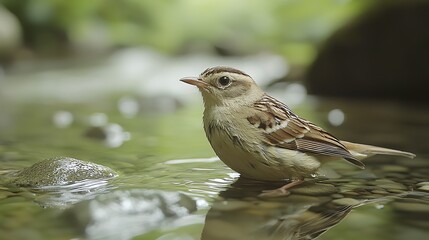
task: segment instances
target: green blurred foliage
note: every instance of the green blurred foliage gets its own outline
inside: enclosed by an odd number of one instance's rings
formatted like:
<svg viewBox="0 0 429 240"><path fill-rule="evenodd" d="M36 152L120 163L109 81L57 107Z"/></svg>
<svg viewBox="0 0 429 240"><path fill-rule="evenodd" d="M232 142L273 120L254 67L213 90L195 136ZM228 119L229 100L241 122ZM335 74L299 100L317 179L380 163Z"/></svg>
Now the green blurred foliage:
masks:
<svg viewBox="0 0 429 240"><path fill-rule="evenodd" d="M198 51L210 51L216 49L227 54L244 54L261 51L270 51L288 55L299 62L305 61L314 54L313 46L354 16L360 13L375 1L367 0L321 0L317 1L305 0L274 0L270 1L246 0L227 1L175 0L152 1L146 0L75 0L71 1L57 0L2 0L3 5L17 17L22 25L25 44L35 50L55 51L85 46L104 47L109 49L113 47L143 45L152 47L164 52L174 54Z"/></svg>

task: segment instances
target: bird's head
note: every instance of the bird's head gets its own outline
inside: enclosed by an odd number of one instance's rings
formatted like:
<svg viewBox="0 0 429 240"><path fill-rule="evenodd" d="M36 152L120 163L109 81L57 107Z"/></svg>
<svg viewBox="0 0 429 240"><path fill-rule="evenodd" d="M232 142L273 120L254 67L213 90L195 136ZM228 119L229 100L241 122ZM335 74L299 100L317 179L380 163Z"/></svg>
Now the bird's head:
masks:
<svg viewBox="0 0 429 240"><path fill-rule="evenodd" d="M202 94L205 105L207 107L218 105L229 105L233 104L239 106L242 104L250 103L263 95L263 91L259 88L251 77L247 74L237 69L223 66L218 66L216 67L208 68L199 75L199 77L186 77L179 80L184 82L196 86Z"/></svg>

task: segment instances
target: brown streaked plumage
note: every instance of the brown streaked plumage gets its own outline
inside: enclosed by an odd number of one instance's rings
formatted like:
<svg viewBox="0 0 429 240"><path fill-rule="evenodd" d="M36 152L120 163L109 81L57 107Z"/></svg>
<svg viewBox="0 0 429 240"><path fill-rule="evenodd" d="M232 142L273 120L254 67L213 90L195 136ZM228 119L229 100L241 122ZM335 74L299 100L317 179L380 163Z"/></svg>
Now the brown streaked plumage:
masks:
<svg viewBox="0 0 429 240"><path fill-rule="evenodd" d="M221 66L206 69L198 78L192 77L182 78L181 81L197 86L202 94L205 108L203 119L206 135L213 149L222 161L231 168L246 177L260 180L273 181L288 179L293 181L280 188L269 192L263 195L274 196L287 194L287 189L301 183L304 178L314 175L323 163L333 160L343 159L363 169L364 165L360 160L375 154L383 154L403 156L413 158L415 154L396 150L367 145L341 141L315 124L296 115L283 103L268 95L262 91L248 74L234 68Z"/></svg>
<svg viewBox="0 0 429 240"><path fill-rule="evenodd" d="M347 149L338 139L314 124L295 115L286 105L265 94L260 100L254 103L254 107L259 110L254 116L248 117L249 123L257 126L265 130L265 143L278 147L301 151L307 153L318 154L335 157L341 157L360 168L364 168L364 164L353 156Z"/></svg>

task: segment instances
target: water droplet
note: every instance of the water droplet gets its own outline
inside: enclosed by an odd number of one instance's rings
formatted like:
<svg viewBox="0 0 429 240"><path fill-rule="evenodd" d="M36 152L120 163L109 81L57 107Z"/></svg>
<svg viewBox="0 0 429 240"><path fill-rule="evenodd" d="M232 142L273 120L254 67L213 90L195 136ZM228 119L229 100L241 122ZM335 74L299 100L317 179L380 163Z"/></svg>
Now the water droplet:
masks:
<svg viewBox="0 0 429 240"><path fill-rule="evenodd" d="M138 112L140 108L139 104L137 100L131 97L126 96L124 97L123 97L119 100L118 105L119 110L124 117L131 118L135 116Z"/></svg>
<svg viewBox="0 0 429 240"><path fill-rule="evenodd" d="M89 116L89 122L91 126L99 127L102 126L106 125L108 121L108 118L106 114L102 113L94 113Z"/></svg>
<svg viewBox="0 0 429 240"><path fill-rule="evenodd" d="M106 146L113 148L120 147L123 143L123 142L127 141L131 139L131 135L129 132L125 132L122 127L118 124L110 124L105 127L105 130L107 137L105 141Z"/></svg>
<svg viewBox="0 0 429 240"><path fill-rule="evenodd" d="M375 208L378 209L383 209L384 207L384 205L382 204L379 204L375 205Z"/></svg>
<svg viewBox="0 0 429 240"><path fill-rule="evenodd" d="M53 122L56 127L60 128L64 128L69 127L72 123L74 119L73 114L67 111L57 111L53 116Z"/></svg>
<svg viewBox="0 0 429 240"><path fill-rule="evenodd" d="M297 83L292 83L287 86L284 94L285 98L285 102L290 106L294 106L300 104L306 99L307 95L307 91L305 87L301 84Z"/></svg>
<svg viewBox="0 0 429 240"><path fill-rule="evenodd" d="M345 119L345 115L343 111L339 109L332 109L328 114L328 121L329 121L331 125L335 126L339 126L339 125L343 124L343 123Z"/></svg>

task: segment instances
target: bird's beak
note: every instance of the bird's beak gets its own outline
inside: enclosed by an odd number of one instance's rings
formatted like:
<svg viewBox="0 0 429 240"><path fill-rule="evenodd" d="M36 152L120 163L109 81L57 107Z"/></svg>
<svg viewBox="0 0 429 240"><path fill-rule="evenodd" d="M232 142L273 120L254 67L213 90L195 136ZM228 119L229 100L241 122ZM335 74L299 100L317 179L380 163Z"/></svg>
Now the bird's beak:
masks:
<svg viewBox="0 0 429 240"><path fill-rule="evenodd" d="M205 88L209 86L209 84L195 77L183 77L185 78L181 78L180 81L196 86L199 88Z"/></svg>

